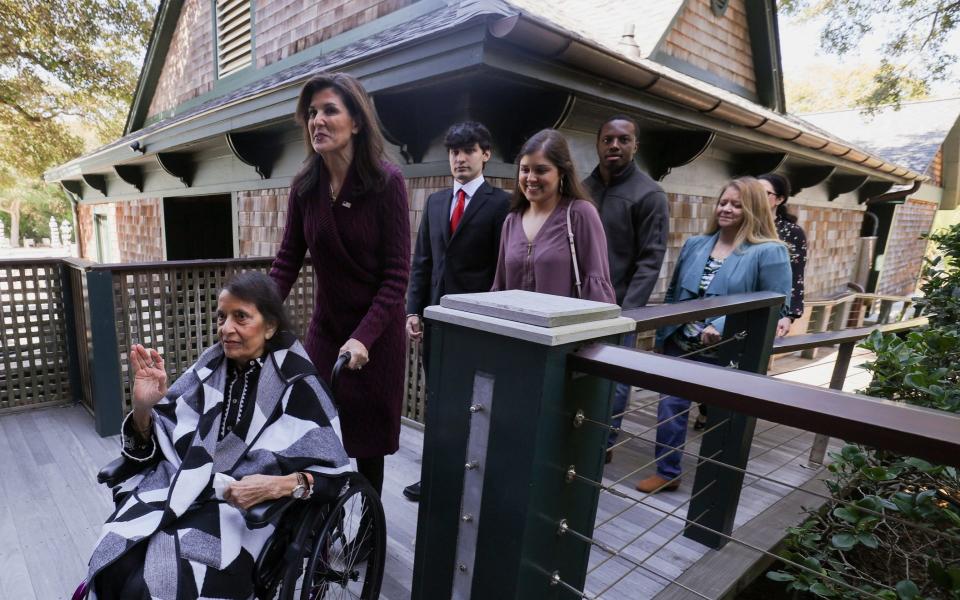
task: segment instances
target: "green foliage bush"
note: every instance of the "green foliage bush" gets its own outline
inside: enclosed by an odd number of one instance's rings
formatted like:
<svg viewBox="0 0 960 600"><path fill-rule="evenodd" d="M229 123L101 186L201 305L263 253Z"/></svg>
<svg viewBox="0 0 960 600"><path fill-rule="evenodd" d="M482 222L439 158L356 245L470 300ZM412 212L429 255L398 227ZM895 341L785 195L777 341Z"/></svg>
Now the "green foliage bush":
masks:
<svg viewBox="0 0 960 600"><path fill-rule="evenodd" d="M872 596L893 600L940 598L960 600L960 480L955 468L848 443L839 453L831 453L829 490L835 501L822 510L813 512L803 525L789 529L782 554L786 568L766 573L769 579L786 583L787 591L817 597L852 599ZM864 394L960 414L960 238L960 224L928 237L939 247L940 254L925 264L919 305L930 321L928 326L903 336L874 332L862 345L876 354L876 359L864 366L874 375Z"/></svg>

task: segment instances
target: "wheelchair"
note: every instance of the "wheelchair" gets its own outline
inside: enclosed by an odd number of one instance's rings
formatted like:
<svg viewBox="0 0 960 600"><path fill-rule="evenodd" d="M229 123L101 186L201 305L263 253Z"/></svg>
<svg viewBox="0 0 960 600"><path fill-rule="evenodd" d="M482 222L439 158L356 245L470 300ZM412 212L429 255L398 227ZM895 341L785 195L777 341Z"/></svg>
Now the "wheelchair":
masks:
<svg viewBox="0 0 960 600"><path fill-rule="evenodd" d="M252 507L245 515L250 524L274 524L276 529L257 558L254 573L254 593L256 600L314 600L343 598L365 600L377 600L380 596L386 553L386 521L381 501L374 489L361 474L354 472L334 477L324 477L314 482L313 496L306 501L289 498ZM138 467L121 456L104 467L97 475L98 482L112 487L135 473ZM330 393L341 368L350 360L349 353L339 357L332 374L331 386L324 385Z"/></svg>
<svg viewBox="0 0 960 600"><path fill-rule="evenodd" d="M360 473L351 473L333 478L325 478L315 483L314 496L306 502L291 498L252 507L246 514L247 521L253 524L274 523L275 530L258 557L254 574L255 599L260 600L314 600L340 598L375 600L379 597L383 577L386 547L386 523L381 501L372 487ZM121 456L103 468L97 476L98 482L112 486L128 476L130 466Z"/></svg>

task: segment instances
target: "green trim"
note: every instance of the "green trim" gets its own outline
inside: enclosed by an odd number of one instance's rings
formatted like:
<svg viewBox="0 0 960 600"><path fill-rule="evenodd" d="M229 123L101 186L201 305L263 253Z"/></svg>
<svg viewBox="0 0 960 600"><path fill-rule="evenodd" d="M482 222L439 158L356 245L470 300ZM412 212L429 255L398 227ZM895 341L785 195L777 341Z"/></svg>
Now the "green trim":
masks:
<svg viewBox="0 0 960 600"><path fill-rule="evenodd" d="M650 58L658 63L676 71L683 73L701 81L733 93L754 102L758 102L758 94L728 79L702 68L667 54L662 51L658 51Z"/></svg>
<svg viewBox="0 0 960 600"><path fill-rule="evenodd" d="M444 0L419 0L410 5L312 46L288 57L260 68L256 66L255 52L250 68L244 69L223 79L215 79L212 90L191 99L171 109L145 118L138 129L171 117L233 91L296 65L312 60L395 26L448 6Z"/></svg>
<svg viewBox="0 0 960 600"><path fill-rule="evenodd" d="M774 3L769 0L747 0L745 6L750 42L752 51L758 102L769 109L782 113L786 112L786 105L779 40L777 11Z"/></svg>
<svg viewBox="0 0 960 600"><path fill-rule="evenodd" d="M209 0L211 7L211 18L213 54L213 76L214 82L219 81L219 70L220 72L218 45L217 8L216 4L218 0Z"/></svg>
<svg viewBox="0 0 960 600"><path fill-rule="evenodd" d="M140 128L151 103L182 8L183 0L162 0L158 9L146 54L124 130L124 136Z"/></svg>

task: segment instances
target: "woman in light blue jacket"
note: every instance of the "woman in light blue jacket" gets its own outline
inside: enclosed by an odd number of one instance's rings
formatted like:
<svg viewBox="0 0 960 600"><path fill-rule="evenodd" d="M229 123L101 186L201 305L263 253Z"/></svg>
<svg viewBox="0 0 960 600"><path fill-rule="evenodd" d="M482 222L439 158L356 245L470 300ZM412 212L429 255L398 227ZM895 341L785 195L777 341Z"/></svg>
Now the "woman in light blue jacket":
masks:
<svg viewBox="0 0 960 600"><path fill-rule="evenodd" d="M761 291L777 292L785 296L788 303L791 291L791 270L787 248L778 238L772 213L763 187L755 178L746 177L732 180L722 190L705 235L694 236L686 241L682 249L664 302L674 303L698 298ZM656 454L657 460L657 473L637 483L636 489L646 493L675 490L680 486L682 450L685 441L689 400L673 396L664 396L659 403ZM721 316L679 325L665 326L657 331L657 347L668 355L675 356L696 352L694 360L716 363L717 352L703 349L720 341L723 333L725 317ZM781 310L786 314L788 305Z"/></svg>

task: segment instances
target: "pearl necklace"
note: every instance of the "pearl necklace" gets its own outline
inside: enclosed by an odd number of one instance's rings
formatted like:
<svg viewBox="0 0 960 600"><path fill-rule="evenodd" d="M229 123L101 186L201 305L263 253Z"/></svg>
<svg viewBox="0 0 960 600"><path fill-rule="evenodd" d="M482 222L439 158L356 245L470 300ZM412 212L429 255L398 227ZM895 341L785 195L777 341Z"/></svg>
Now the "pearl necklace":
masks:
<svg viewBox="0 0 960 600"><path fill-rule="evenodd" d="M249 376L253 369L253 365L256 361L259 365L259 359L255 359L250 362L247 369L244 371L243 376L244 381L240 399L238 405L236 421L239 422L243 413L243 409L248 389ZM222 419L220 434L221 439L225 436L228 431L232 430L232 427L228 429L227 424L230 411L228 406L226 413ZM233 397L233 386L235 385L237 378L234 378L230 385L228 392L228 398L232 403Z"/></svg>

